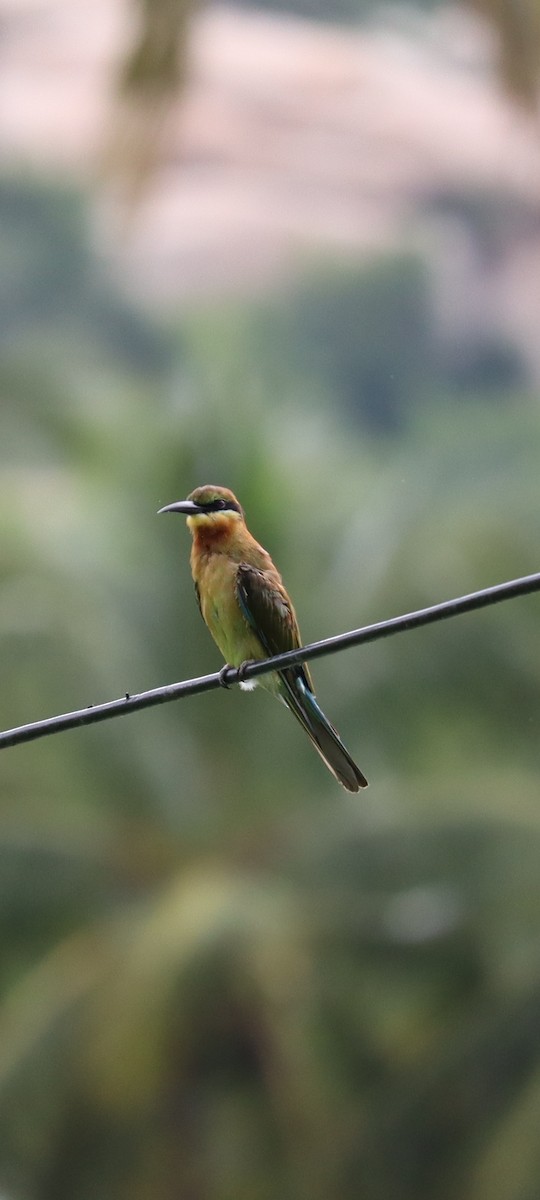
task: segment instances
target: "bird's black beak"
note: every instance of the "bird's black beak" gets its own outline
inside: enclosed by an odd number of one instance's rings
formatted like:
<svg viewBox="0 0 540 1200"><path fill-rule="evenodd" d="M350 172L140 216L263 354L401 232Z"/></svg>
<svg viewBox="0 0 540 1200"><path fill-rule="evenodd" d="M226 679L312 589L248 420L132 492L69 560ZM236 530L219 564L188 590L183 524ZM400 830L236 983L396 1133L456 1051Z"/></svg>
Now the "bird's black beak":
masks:
<svg viewBox="0 0 540 1200"><path fill-rule="evenodd" d="M183 500L165 506L158 511L158 516L162 513L169 512L185 514L186 516L198 514L205 511L202 507L190 500Z"/></svg>

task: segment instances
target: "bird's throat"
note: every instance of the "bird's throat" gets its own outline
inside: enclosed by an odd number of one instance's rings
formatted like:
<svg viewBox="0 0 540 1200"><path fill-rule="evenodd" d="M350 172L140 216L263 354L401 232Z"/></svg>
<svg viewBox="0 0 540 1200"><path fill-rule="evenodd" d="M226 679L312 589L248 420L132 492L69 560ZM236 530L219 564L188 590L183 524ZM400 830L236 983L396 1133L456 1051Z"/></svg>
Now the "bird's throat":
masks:
<svg viewBox="0 0 540 1200"><path fill-rule="evenodd" d="M193 528L193 553L197 556L226 551L230 543L231 532L226 522L208 522Z"/></svg>

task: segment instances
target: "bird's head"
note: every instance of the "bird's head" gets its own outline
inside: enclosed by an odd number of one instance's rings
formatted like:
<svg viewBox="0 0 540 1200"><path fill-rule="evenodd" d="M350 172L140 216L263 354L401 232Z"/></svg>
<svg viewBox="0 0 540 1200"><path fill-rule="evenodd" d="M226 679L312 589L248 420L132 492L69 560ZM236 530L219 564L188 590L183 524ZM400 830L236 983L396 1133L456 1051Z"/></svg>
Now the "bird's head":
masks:
<svg viewBox="0 0 540 1200"><path fill-rule="evenodd" d="M224 532L231 531L244 521L243 511L233 492L226 488L213 485L205 485L195 489L185 500L172 503L159 510L159 513L171 512L184 514L187 518L187 523L192 532Z"/></svg>

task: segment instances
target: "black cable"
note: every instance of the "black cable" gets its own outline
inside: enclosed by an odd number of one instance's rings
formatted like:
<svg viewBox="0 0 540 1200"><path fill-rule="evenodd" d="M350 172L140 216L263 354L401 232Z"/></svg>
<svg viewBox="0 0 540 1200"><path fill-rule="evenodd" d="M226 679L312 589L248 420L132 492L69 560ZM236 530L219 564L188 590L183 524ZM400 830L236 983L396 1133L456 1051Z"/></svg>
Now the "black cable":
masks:
<svg viewBox="0 0 540 1200"><path fill-rule="evenodd" d="M0 733L0 749L30 741L75 727L87 725L194 694L215 689L224 684L230 686L269 672L383 638L540 590L540 573L507 582L420 610L322 640L280 655L248 664L240 674L235 667L201 677L161 687L87 708L24 725Z"/></svg>

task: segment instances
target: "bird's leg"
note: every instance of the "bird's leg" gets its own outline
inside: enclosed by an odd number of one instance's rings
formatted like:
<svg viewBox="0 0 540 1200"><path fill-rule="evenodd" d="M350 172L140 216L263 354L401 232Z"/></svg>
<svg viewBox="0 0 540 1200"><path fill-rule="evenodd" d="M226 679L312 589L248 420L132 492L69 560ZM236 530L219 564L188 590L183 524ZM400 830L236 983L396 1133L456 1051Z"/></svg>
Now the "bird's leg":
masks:
<svg viewBox="0 0 540 1200"><path fill-rule="evenodd" d="M241 683L245 681L245 676L246 670L257 660L253 659L248 659L250 660L245 660L239 665L238 670L238 681Z"/></svg>

